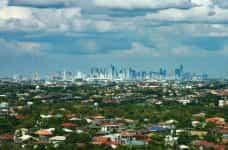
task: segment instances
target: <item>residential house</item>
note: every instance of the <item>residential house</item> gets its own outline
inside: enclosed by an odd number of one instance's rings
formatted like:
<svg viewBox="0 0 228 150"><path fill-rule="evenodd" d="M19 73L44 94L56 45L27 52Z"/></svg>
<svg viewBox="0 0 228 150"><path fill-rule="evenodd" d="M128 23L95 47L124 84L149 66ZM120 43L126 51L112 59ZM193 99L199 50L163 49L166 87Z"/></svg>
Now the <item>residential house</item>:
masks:
<svg viewBox="0 0 228 150"><path fill-rule="evenodd" d="M41 129L37 131L33 134L40 136L39 137L40 141L48 142L49 141L49 137L53 136L53 131L56 129Z"/></svg>
<svg viewBox="0 0 228 150"><path fill-rule="evenodd" d="M225 119L220 117L213 117L211 118L207 118L206 121L207 123L211 122L209 123L213 123L219 126L223 126L225 123Z"/></svg>
<svg viewBox="0 0 228 150"><path fill-rule="evenodd" d="M101 132L104 133L113 133L117 131L118 131L121 126L121 124L115 123L110 123L109 122L101 124Z"/></svg>

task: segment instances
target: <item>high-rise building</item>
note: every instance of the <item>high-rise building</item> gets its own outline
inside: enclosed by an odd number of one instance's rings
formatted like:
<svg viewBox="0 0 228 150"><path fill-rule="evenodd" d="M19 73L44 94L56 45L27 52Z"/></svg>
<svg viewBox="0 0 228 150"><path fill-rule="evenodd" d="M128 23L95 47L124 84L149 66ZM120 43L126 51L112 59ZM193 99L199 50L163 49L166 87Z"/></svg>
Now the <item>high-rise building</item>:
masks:
<svg viewBox="0 0 228 150"><path fill-rule="evenodd" d="M184 75L184 68L182 64L181 63L180 67L175 69L175 77L180 78Z"/></svg>

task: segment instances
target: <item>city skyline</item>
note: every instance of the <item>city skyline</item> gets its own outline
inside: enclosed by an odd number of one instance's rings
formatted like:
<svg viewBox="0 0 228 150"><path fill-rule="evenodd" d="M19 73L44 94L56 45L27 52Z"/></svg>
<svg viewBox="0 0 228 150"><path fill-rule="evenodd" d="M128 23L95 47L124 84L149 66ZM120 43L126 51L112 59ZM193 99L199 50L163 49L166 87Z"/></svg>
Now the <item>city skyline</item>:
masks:
<svg viewBox="0 0 228 150"><path fill-rule="evenodd" d="M35 73L39 74L42 78L46 76L52 75L59 72L69 72L74 74L75 75L78 73L82 73L87 75L91 74L91 70L93 69L97 69L102 70L102 69L111 71L110 70L111 66L114 65L118 70L119 71L132 69L138 72L148 72L146 73L155 72L160 72L162 68L162 70L164 70L167 76L173 76L178 73L176 73L176 68L177 70L180 66L184 66L185 68L185 73L189 73L193 75L206 75L211 78L209 79L217 78L217 79L221 78L226 78L228 77L228 73L223 73L218 76L216 76L207 72L201 71L200 70L198 71L192 70L182 64L171 66L171 65L167 67L166 65L164 66L148 67L136 67L139 65L132 65L114 64L110 64L108 65L105 64L101 65L89 65L82 68L69 67L52 69L48 71L42 71L36 68L36 69L28 71L24 70L21 70L8 73L0 73L0 77L10 77L17 76L32 77Z"/></svg>
<svg viewBox="0 0 228 150"><path fill-rule="evenodd" d="M95 66L86 71L72 71L68 70L58 71L52 72L48 74L41 74L38 72L34 72L28 75L18 74L14 74L10 76L5 77L5 79L7 79L17 81L51 81L65 81L74 82L79 80L88 81L162 81L166 80L193 81L204 81L210 79L214 79L214 77L210 77L207 73L198 73L190 72L181 64L177 67L167 69L162 67L157 70L145 70L139 69L132 67L122 67L111 64L111 65L103 67L101 67ZM2 77L3 80L4 78L4 77Z"/></svg>
<svg viewBox="0 0 228 150"><path fill-rule="evenodd" d="M211 77L221 77L228 76L228 69L225 67L228 62L228 32L227 28L228 12L228 2L221 0L174 0L170 1L144 0L129 0L125 1L113 0L38 0L0 0L0 76L9 76L15 74L30 74L37 71L41 74L47 74L58 70L85 71L94 66L104 67L110 64L115 64L119 66L132 67L142 70L157 70L162 67L167 69L176 67L182 63L189 72L194 72L198 74L207 73Z"/></svg>

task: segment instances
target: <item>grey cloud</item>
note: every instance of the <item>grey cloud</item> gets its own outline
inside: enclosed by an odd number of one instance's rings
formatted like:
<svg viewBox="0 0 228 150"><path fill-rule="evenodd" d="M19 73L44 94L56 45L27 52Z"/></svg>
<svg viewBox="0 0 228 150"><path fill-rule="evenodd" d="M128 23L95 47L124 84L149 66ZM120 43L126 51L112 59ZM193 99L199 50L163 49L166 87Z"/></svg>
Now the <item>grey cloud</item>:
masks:
<svg viewBox="0 0 228 150"><path fill-rule="evenodd" d="M204 6L199 6L201 7L196 7L186 10L176 9L172 9L162 10L156 13L149 13L144 17L147 19L154 21L167 22L171 22L175 23L179 22L194 23L208 23L219 24L217 23L223 24L227 24L228 22L228 11L227 9L217 8L219 7L212 8Z"/></svg>

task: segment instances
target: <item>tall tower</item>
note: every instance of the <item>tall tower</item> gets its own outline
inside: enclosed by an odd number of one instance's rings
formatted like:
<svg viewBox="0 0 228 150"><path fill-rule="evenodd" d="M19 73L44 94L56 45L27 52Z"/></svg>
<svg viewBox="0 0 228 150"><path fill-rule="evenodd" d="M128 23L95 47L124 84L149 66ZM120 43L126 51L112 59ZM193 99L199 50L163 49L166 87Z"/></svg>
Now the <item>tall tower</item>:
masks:
<svg viewBox="0 0 228 150"><path fill-rule="evenodd" d="M63 76L63 80L66 81L66 71L64 69Z"/></svg>
<svg viewBox="0 0 228 150"><path fill-rule="evenodd" d="M115 66L113 65L111 65L111 70L112 78L115 78Z"/></svg>
<svg viewBox="0 0 228 150"><path fill-rule="evenodd" d="M39 75L38 72L35 72L33 76L33 80L36 81L40 80L39 79Z"/></svg>
<svg viewBox="0 0 228 150"><path fill-rule="evenodd" d="M180 73L183 74L184 70L183 64L181 64L180 67Z"/></svg>

